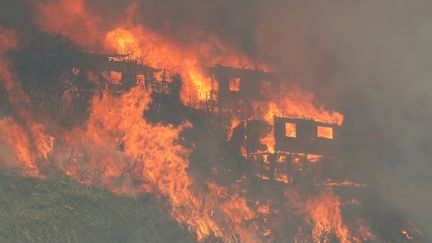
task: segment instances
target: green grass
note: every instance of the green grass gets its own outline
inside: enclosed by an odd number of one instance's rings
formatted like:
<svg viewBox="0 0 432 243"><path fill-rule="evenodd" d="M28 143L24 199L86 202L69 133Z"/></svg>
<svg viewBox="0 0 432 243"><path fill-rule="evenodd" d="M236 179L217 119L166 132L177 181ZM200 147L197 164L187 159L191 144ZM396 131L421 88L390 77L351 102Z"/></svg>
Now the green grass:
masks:
<svg viewBox="0 0 432 243"><path fill-rule="evenodd" d="M66 178L61 178L42 180L31 178L25 178L0 171L0 242L193 242L192 237L174 222L169 220L167 215L161 211L157 204L150 196L138 199L120 197L99 188L82 185Z"/></svg>

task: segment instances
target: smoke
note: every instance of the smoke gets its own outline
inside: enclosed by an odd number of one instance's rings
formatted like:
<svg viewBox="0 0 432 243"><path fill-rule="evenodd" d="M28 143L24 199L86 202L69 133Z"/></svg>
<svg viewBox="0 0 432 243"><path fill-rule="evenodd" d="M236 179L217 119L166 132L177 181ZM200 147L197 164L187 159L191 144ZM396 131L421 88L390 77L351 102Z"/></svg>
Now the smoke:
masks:
<svg viewBox="0 0 432 243"><path fill-rule="evenodd" d="M122 21L121 16L117 13L122 12L133 11L134 13L130 19L132 23L139 24L143 23L149 28L155 31L175 39L178 41L190 42L191 34L196 37L196 29L201 32L214 34L221 37L226 41L235 44L242 50L253 52L254 46L253 38L259 1L255 0L226 1L228 0L209 1L191 0L185 1L167 0L162 3L156 0L136 1L121 1L111 0L109 4L101 0L87 1L90 9L111 23Z"/></svg>
<svg viewBox="0 0 432 243"><path fill-rule="evenodd" d="M163 2L154 0L140 1L97 0L93 1L82 1L84 8L76 10L95 17L93 21L82 23L77 18L64 18L76 22L74 29L83 29L83 37L99 27L108 30L125 23L134 24L139 23L170 38L185 42L196 36L196 30L220 36L222 40L256 58L263 60L276 67L287 81L298 82L303 88L313 90L320 100L344 114L343 141L339 156L340 164L335 170L340 173L366 181L373 190L404 215L411 217L426 232L432 232L432 212L428 209L432 202L430 173L432 167L430 163L432 114L428 110L432 103L430 77L432 32L430 32L432 3L426 0L408 1L401 0L359 1L346 1L340 0L326 1L276 0L206 1L192 0L184 1L168 0ZM39 26L41 31L50 31L41 27L40 4L52 3L57 1L27 1L17 1L9 13L2 11L0 24L17 28L24 34L35 26ZM93 36L93 44L99 41L100 36Z"/></svg>
<svg viewBox="0 0 432 243"><path fill-rule="evenodd" d="M23 33L27 33L35 31L34 27L31 13L31 9L26 0L17 0L15 1L2 1L0 4L0 23L3 27L7 27L16 29L20 29Z"/></svg>
<svg viewBox="0 0 432 243"><path fill-rule="evenodd" d="M316 92L319 99L333 105L345 115L345 124L343 129L344 145L339 152L340 172L363 179L393 207L409 218L413 217L423 227L425 232L432 232L432 214L429 209L432 199L429 192L432 182L430 178L431 125L432 115L427 109L432 103L430 77L432 33L429 29L432 19L429 13L432 9L432 4L428 1L333 1L329 2L291 1L267 1L261 10L256 31L257 45L260 53L284 70L287 77Z"/></svg>

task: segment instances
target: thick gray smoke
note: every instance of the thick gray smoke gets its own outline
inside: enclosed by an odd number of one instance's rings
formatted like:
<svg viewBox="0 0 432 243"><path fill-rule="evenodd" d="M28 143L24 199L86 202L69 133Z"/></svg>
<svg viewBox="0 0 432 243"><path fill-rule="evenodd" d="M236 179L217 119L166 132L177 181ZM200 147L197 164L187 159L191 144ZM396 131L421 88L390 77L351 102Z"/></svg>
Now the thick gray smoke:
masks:
<svg viewBox="0 0 432 243"><path fill-rule="evenodd" d="M272 61L284 71L287 77L316 92L320 101L325 101L343 112L345 116L344 138L345 142L340 152L342 172L364 180L391 205L409 218L414 218L423 228L425 232L432 232L432 212L430 208L432 201L430 190L432 183L431 175L432 135L431 89L432 65L432 17L430 13L432 9L432 1L417 1L390 0L388 1L312 1L267 1L261 7L257 23L255 35L260 54Z"/></svg>
<svg viewBox="0 0 432 243"><path fill-rule="evenodd" d="M314 91L322 102L345 114L345 121L343 129L344 141L339 157L341 161L337 171L365 182L401 213L412 219L427 232L432 232L432 196L430 192L432 167L431 161L432 153L432 113L429 109L432 105L431 85L432 69L432 2L427 0L368 0L358 1L336 0L329 1L273 0L208 1L196 0L181 1L175 0L139 0L138 13L133 20L172 37L187 41L190 29L197 29L218 34L224 40L253 56L265 61L277 68L287 80L297 82L304 88ZM97 14L105 17L107 26L123 20L123 15L131 1L106 0L88 0L87 5ZM11 25L26 31L32 24L27 17L33 15L23 1L15 1L16 14L1 13L0 24Z"/></svg>
<svg viewBox="0 0 432 243"><path fill-rule="evenodd" d="M119 11L126 11L128 6L132 3L138 3L136 6L137 10L133 20L136 23L143 23L148 27L156 31L181 41L190 41L191 34L196 30L216 34L221 37L226 41L236 45L239 48L251 54L254 52L255 43L254 37L256 26L258 20L257 16L260 9L261 1L255 0L239 0L235 1L225 0L210 1L192 0L183 1L173 0L166 0L162 2L157 0L150 0L138 1L128 0L124 1L118 0L110 0L110 5L103 0L87 1L92 11L108 19L111 24L121 20L125 16L119 15Z"/></svg>

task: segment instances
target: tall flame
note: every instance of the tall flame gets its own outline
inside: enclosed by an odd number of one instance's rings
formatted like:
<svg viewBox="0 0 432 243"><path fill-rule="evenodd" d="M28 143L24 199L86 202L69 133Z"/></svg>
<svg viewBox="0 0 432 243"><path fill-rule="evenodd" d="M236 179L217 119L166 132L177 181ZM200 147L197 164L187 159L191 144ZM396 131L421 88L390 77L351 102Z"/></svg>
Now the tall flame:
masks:
<svg viewBox="0 0 432 243"><path fill-rule="evenodd" d="M63 159L65 173L87 183L93 183L105 186L117 193L131 195L143 192L153 192L158 195L169 199L172 216L181 223L193 226L197 236L200 240L211 232L217 233L217 226L206 216L198 217L196 209L199 202L189 190L191 180L185 171L189 165L187 158L190 151L179 144L178 139L179 132L190 125L186 124L177 128L150 124L143 119L143 113L150 100L145 90L136 87L119 97L115 97L104 91L101 98L96 95L92 101L91 115L85 127L72 130L64 136L63 146L70 148L73 155L80 157L78 161L72 160L68 157ZM88 148L88 153L84 154L84 147ZM65 156L62 152L58 157Z"/></svg>
<svg viewBox="0 0 432 243"><path fill-rule="evenodd" d="M219 64L240 67L251 68L255 67L255 63L249 58L232 48L226 47L217 37L209 35L205 41L199 42L193 41L190 43L175 43L174 41L151 30L142 25L138 25L130 28L120 27L110 31L106 34L105 41L105 48L114 52L131 54L132 58L150 66L162 69L167 69L179 73L184 80L181 96L183 102L185 103L191 98L197 100L205 99L207 95L212 89L211 77L206 68Z"/></svg>
<svg viewBox="0 0 432 243"><path fill-rule="evenodd" d="M31 105L27 94L22 91L21 84L18 79L12 72L12 64L5 54L6 51L17 48L19 41L14 31L0 26L0 88L7 90L7 100L15 109L17 118L8 117L0 118L0 137L15 153L17 159L23 164L27 174L35 176L39 176L39 170L36 164L36 158L39 157L47 158L52 149L54 138L46 134L44 125L35 121L32 113L29 109Z"/></svg>
<svg viewBox="0 0 432 243"><path fill-rule="evenodd" d="M334 195L330 192L323 192L319 197L309 200L306 204L306 210L308 213L314 224L313 231L313 240L316 242L321 242L323 235L325 236L326 233L334 232L341 243L352 242L349 238L349 231L344 223L342 218L341 207L341 203L339 198ZM328 240L324 242L329 242Z"/></svg>

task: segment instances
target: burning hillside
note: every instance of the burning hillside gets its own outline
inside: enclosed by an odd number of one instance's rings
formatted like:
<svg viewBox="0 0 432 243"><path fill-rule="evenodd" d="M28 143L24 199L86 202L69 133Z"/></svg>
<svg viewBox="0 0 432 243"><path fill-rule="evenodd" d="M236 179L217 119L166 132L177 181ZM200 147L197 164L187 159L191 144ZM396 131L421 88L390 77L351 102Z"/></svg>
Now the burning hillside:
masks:
<svg viewBox="0 0 432 243"><path fill-rule="evenodd" d="M284 79L278 70L232 46L217 35L190 28L187 39L175 38L175 34L156 30L136 20L140 14L140 1L133 1L123 9L120 20L112 21L94 11L85 0L72 1L41 1L32 5L39 33L30 39L9 28L0 27L0 78L1 82L0 103L0 165L7 169L19 169L23 175L44 179L59 173L67 176L83 184L105 188L119 196L136 198L146 194L154 197L172 220L188 231L197 242L332 242L421 241L424 236L411 222L403 218L389 231L382 229L367 209L368 186L341 176L333 178L329 172L336 163L341 128L344 124L344 115L320 103L313 92L303 90L293 81Z"/></svg>

